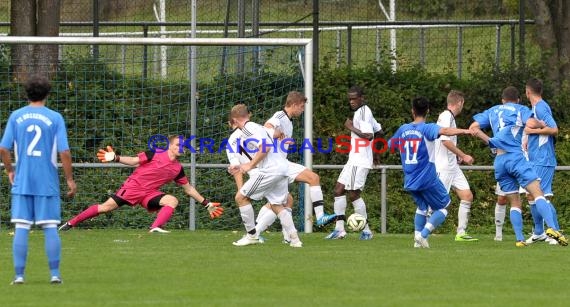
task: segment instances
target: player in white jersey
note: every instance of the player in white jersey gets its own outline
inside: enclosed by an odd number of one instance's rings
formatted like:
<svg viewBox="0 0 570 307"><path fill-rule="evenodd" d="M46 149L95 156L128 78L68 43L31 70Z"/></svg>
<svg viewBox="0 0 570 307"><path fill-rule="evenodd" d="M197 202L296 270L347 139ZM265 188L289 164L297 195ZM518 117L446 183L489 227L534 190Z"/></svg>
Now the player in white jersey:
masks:
<svg viewBox="0 0 570 307"><path fill-rule="evenodd" d="M303 247L301 243L290 212L284 209L288 195L288 182L287 178L288 162L278 150L280 144L260 125L249 121L250 115L246 106L240 103L232 108L230 117L232 122L244 133L247 139L242 142L245 151L255 153L251 161L244 164L230 166L228 170L231 174L238 172L246 173L257 167L257 174L249 178L238 191L235 198L247 233L239 240L233 243L236 247L260 243L258 234L255 228L254 212L250 201L266 198L272 209L280 220L283 228L289 235L291 240L290 247Z"/></svg>
<svg viewBox="0 0 570 307"><path fill-rule="evenodd" d="M307 99L303 94L297 91L293 91L288 93L285 104L283 109L277 112L265 123L265 127L269 129L271 135L279 139L283 142L283 148L279 148L286 159L290 149L289 145L294 143L292 118L298 118L304 111ZM324 207L323 195L320 183L320 177L313 171L300 164L289 161L288 174L289 183L298 182L308 184L315 214L317 226L322 227L334 221L337 216L334 214L325 214ZM270 224L276 219L270 210L264 210L262 207L263 213L261 210L258 219Z"/></svg>
<svg viewBox="0 0 570 307"><path fill-rule="evenodd" d="M471 165L474 161L473 157L463 152L457 145L457 136L451 136L441 135L435 142L435 166L439 178L448 192L453 188L460 200L458 211L458 219L457 232L455 237L455 241L479 241L466 233L470 209L473 201L473 196L468 182L464 174L460 168L458 163L463 163ZM455 117L461 113L464 103L464 96L462 92L451 90L447 96L447 109L441 113L438 118L437 123L440 127L446 127L457 128L456 124Z"/></svg>
<svg viewBox="0 0 570 307"><path fill-rule="evenodd" d="M371 145L361 146L382 133L381 127L374 118L370 109L364 102L363 91L359 86L352 86L348 92L348 96L350 107L354 114L352 119L347 119L344 124L346 128L351 131L351 144L348 161L341 172L334 189L335 202L334 203L334 209L337 216L337 220L334 231L329 234L325 239L342 239L347 235L344 226L346 217L345 212L347 205L347 194L354 207L354 211L362 215L367 218L366 206L361 196L361 192L365 184L368 173L374 164L378 164L377 155L373 155L373 153ZM363 231L360 236L360 240L368 240L372 239L373 235L367 222Z"/></svg>
<svg viewBox="0 0 570 307"><path fill-rule="evenodd" d="M255 154L254 152L249 152L243 147L243 143L247 138L246 134L241 130L230 120L229 125L233 130L227 141L227 145L226 152L230 166L238 166L250 162ZM256 232L259 236L260 243L264 243L264 239L261 235L275 220L277 216L275 214L271 209L271 205L269 203L261 207L261 208L256 219L256 227L255 225ZM244 183L243 178L243 174L240 172L235 172L233 175L238 191L241 189ZM286 208L292 208L293 198L289 192L287 200ZM248 177L255 176L258 172L257 167L247 171ZM290 243L289 236L284 230L284 243ZM270 216L273 215L273 219L269 221L262 216ZM270 212L270 215L265 213Z"/></svg>

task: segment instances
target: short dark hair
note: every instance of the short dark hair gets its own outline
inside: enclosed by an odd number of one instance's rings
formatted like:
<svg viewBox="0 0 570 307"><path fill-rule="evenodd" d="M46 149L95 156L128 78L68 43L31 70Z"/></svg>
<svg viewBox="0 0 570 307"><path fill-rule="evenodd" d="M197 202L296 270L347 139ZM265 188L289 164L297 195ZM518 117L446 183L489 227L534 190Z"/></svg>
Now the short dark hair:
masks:
<svg viewBox="0 0 570 307"><path fill-rule="evenodd" d="M464 101L464 94L460 91L456 90L452 90L448 93L447 100L447 104L456 104L460 102L460 101Z"/></svg>
<svg viewBox="0 0 570 307"><path fill-rule="evenodd" d="M427 114L429 110L429 101L424 97L417 97L412 100L412 108L416 116L418 116L425 117Z"/></svg>
<svg viewBox="0 0 570 307"><path fill-rule="evenodd" d="M502 92L502 99L506 100L507 101L515 102L519 100L520 96L519 92L517 88L513 86L507 86Z"/></svg>
<svg viewBox="0 0 570 307"><path fill-rule="evenodd" d="M543 84L542 81L536 78L530 78L526 83L526 87L530 89L533 94L542 95L543 88Z"/></svg>
<svg viewBox="0 0 570 307"><path fill-rule="evenodd" d="M353 85L353 86L349 88L348 93L355 93L360 97L362 97L364 94L363 89L360 87L356 85Z"/></svg>
<svg viewBox="0 0 570 307"><path fill-rule="evenodd" d="M29 78L24 85L27 96L29 100L33 102L38 101L43 101L47 97L51 90L51 85L47 78L39 75L34 75Z"/></svg>

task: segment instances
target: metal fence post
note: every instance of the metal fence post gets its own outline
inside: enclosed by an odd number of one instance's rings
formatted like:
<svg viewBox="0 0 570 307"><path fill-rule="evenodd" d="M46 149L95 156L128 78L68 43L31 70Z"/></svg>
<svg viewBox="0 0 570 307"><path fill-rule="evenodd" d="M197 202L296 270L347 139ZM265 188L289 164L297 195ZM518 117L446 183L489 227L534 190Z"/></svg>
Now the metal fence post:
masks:
<svg viewBox="0 0 570 307"><path fill-rule="evenodd" d="M380 29L376 29L376 52L375 59L377 64L380 64L381 58L381 34Z"/></svg>
<svg viewBox="0 0 570 307"><path fill-rule="evenodd" d="M422 26L420 29L419 35L420 51L419 57L420 55L420 64L422 68L425 68L426 63L425 58L425 30Z"/></svg>
<svg viewBox="0 0 570 307"><path fill-rule="evenodd" d="M348 67L351 67L352 61L352 27L350 24L347 28L347 63Z"/></svg>
<svg viewBox="0 0 570 307"><path fill-rule="evenodd" d="M460 26L458 29L457 56L458 70L457 75L458 73L458 78L461 79L462 77L462 53L463 33L463 27Z"/></svg>
<svg viewBox="0 0 570 307"><path fill-rule="evenodd" d="M496 25L496 41L495 60L495 70L498 72L500 69L500 63L501 51L500 53L501 45L501 25Z"/></svg>
<svg viewBox="0 0 570 307"><path fill-rule="evenodd" d="M386 206L387 208L386 201L387 196L386 181L386 174L387 170L385 166L382 166L381 171L381 215L380 213L381 219L381 233L384 234L386 233L387 221Z"/></svg>
<svg viewBox="0 0 570 307"><path fill-rule="evenodd" d="M147 73L148 67L148 47L147 45L143 45L143 80L146 80L148 72ZM148 26L149 25L145 24L143 26L143 37L148 37Z"/></svg>
<svg viewBox="0 0 570 307"><path fill-rule="evenodd" d="M337 68L340 67L341 61L341 53L342 55L341 48L341 31L339 30L337 30L336 35L336 66Z"/></svg>

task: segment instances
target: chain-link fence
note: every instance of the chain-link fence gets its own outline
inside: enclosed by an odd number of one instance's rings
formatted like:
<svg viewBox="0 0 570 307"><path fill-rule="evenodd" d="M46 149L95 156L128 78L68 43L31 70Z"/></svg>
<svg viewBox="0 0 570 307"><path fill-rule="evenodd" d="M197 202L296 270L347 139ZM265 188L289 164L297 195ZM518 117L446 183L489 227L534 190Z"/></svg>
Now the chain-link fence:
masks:
<svg viewBox="0 0 570 307"><path fill-rule="evenodd" d="M396 68L419 64L433 72L452 72L461 77L482 65L493 65L514 64L518 53L519 31L518 1L510 0L476 1L458 0L436 0L427 2L418 0L355 0L351 1L327 0L213 0L206 1L177 0L61 0L61 20L60 35L141 37L190 37L192 28L192 16L195 12L196 37L204 38L213 37L308 37L318 38L318 61L321 66L367 65L388 62ZM165 74L168 53L166 49L152 48L146 51L140 48L135 52L130 52L124 47L117 46L112 52L116 54L113 58L143 57L148 69ZM6 34L10 32L10 0L2 0L0 7L0 33ZM191 11L194 3L197 10Z"/></svg>

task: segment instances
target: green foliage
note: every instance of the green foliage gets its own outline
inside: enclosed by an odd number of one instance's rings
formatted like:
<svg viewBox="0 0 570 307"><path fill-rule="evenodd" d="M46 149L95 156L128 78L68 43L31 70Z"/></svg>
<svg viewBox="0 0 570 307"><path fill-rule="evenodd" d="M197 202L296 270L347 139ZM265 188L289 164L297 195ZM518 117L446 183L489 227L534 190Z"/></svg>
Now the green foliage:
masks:
<svg viewBox="0 0 570 307"><path fill-rule="evenodd" d="M464 92L467 100L462 114L457 119L458 126L467 128L472 120L472 116L500 102L502 89L510 85L516 86L524 93L524 84L530 76L542 77L542 72L530 69L520 70L503 67L498 71L489 66L484 66L478 71L473 71L471 79L459 80L454 74L431 74L420 68L414 67L393 73L387 65L378 67L371 65L367 67L336 70L328 69L320 70L315 79L315 117L314 128L316 137L329 137L348 133L343 126L345 119L351 116L348 106L347 91L351 85L356 84L364 88L366 99L376 118L382 126L388 139L402 123L411 121L411 98L418 96L426 96L432 104L428 121L435 121L440 112L446 108L445 100L449 90L454 89ZM472 208L469 226L472 232L489 232L494 230L493 218L495 203L494 189L495 185L494 174L490 171L467 171L466 175L475 194L475 201ZM388 170L387 220L388 232L413 232L413 214L415 207L411 198L403 189L401 171ZM378 174L370 173L363 197L367 204L373 227L379 227L374 221L379 220L380 211L379 186ZM493 161L488 149L480 140L468 137L460 137L459 148L475 157L476 165L492 165ZM551 99L552 91L550 85L546 83L544 97L550 102L560 127L564 127L568 113L567 109L558 106L569 98L567 88ZM566 128L561 128L557 141L557 153L560 165L567 165L570 160L570 131ZM562 187L566 184L565 172L557 172L554 182L557 208L566 208L567 201L563 196ZM314 164L344 164L347 159L346 155L333 152L326 155L315 155ZM453 195L454 201L446 222L440 232L453 232L456 224L457 214L457 201ZM400 165L399 155L384 153L382 164L393 165ZM320 175L323 187L334 186L338 172L333 175ZM559 221L563 226L568 219L565 210L559 210ZM530 218L527 210L525 217L530 226Z"/></svg>
<svg viewBox="0 0 570 307"><path fill-rule="evenodd" d="M64 64L67 72L58 75L48 106L64 114L67 121L74 162L95 163L95 150L111 143L123 154L131 155L146 149L148 137L154 134L190 134L190 88L185 82L130 79L116 73L103 64L78 60ZM388 63L358 68L334 69L325 67L316 73L314 83L314 137L326 139L348 133L342 124L350 115L346 92L351 85L358 84L364 88L367 102L385 131L386 138L390 137L400 125L411 120L410 102L413 97L423 95L432 102L430 121L435 121L438 115L445 107L445 98L450 89L462 90L466 96L465 110L457 119L459 127L468 127L473 115L499 102L502 89L511 84L522 90L529 76L542 76L541 71L511 69L503 66L499 72L490 66L471 72L471 78L461 80L452 74L432 74L416 66L393 73ZM220 76L213 78L213 83L199 83L197 136L214 138L217 143L230 133L225 124L229 109L237 102L247 103L254 113L253 121L262 122L273 114L287 92L303 88L302 80L299 76L264 72L262 83L258 74L248 74L232 77ZM90 204L103 201L116 190L132 170L131 168L87 169L76 168L74 173L81 191L75 199L64 203L64 220L84 209ZM233 204L234 182L224 169L199 169L197 187L202 194L225 204L226 212L222 220L210 221L202 208L196 210L198 227L214 229L231 225L240 225L239 213ZM472 233L490 232L494 229L493 216L495 200L493 175L491 171L466 171L475 197L469 225ZM401 171L387 170L387 215L389 232L409 233L413 231L413 215L416 205L403 189ZM570 165L570 131L567 127L568 110L562 106L570 97L568 85L555 96L547 83L544 96L551 104L560 128L557 144L557 153L560 165ZM108 215L102 216L85 223L83 227L111 227L132 228L148 226L154 218L142 209L123 208ZM362 196L368 205L371 224L375 231L380 230L380 173L372 170ZM0 114L0 125L4 126L9 113L25 104L21 87L7 79L0 82L0 101L4 102ZM493 165L487 147L478 140L461 136L458 146L475 157L476 165ZM564 227L570 219L570 212L563 209L570 200L562 191L569 180L565 172L557 172L554 184L560 223ZM170 228L187 228L190 213L185 196L172 184L163 191L176 195L182 202L169 224ZM332 211L332 191L340 170L319 170L328 212ZM327 154L315 154L313 163L343 165L348 156L333 151ZM197 154L197 163L226 163L225 153ZM452 232L456 223L456 200L450 208L449 220L439 232ZM385 152L382 157L382 164L400 165L399 156ZM0 189L3 203L8 203L9 186L4 175ZM9 207L4 205L0 211L3 222L9 219ZM296 121L296 137L302 137L301 121ZM291 155L293 161L301 161L302 157ZM299 199L299 191L294 188L295 199ZM525 217L530 225L528 213Z"/></svg>
<svg viewBox="0 0 570 307"><path fill-rule="evenodd" d="M419 16L423 18L447 18L450 16L461 14L461 17L468 16L473 17L495 15L499 14L506 15L512 15L518 12L517 0L472 1L442 0L421 1L423 0L407 0L398 2L398 10L404 14L414 16Z"/></svg>

